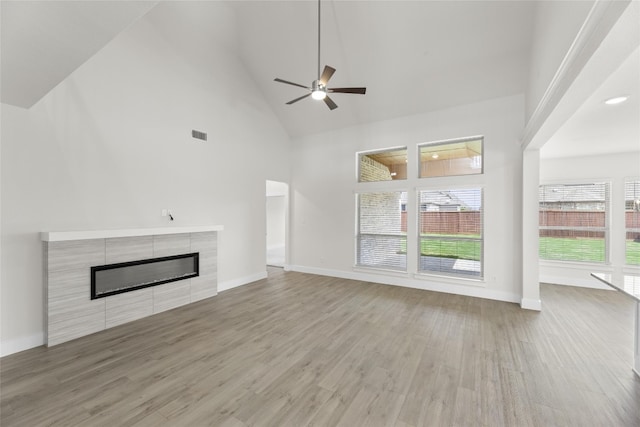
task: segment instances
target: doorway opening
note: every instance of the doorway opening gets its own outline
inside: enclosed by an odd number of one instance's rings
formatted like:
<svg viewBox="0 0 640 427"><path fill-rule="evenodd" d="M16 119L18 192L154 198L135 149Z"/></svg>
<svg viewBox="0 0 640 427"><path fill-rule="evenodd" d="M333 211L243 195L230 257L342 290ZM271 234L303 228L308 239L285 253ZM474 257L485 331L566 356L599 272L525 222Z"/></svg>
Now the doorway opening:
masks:
<svg viewBox="0 0 640 427"><path fill-rule="evenodd" d="M285 268L287 256L287 243L288 237L287 228L288 220L289 188L288 184L282 182L266 180L266 266Z"/></svg>

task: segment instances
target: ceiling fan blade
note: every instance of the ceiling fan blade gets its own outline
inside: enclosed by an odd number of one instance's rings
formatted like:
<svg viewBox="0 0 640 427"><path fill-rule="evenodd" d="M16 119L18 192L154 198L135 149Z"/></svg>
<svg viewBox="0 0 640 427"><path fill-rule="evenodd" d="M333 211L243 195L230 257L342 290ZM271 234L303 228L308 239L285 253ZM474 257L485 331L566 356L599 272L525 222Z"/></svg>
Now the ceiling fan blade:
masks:
<svg viewBox="0 0 640 427"><path fill-rule="evenodd" d="M323 72L319 80L322 84L326 86L329 80L332 76L336 70L333 68L329 66L325 65Z"/></svg>
<svg viewBox="0 0 640 427"><path fill-rule="evenodd" d="M324 99L324 101L331 111L339 107L335 104L327 95Z"/></svg>
<svg viewBox="0 0 640 427"><path fill-rule="evenodd" d="M290 101L285 104L290 105L303 99L311 95L311 93L309 93L300 97Z"/></svg>
<svg viewBox="0 0 640 427"><path fill-rule="evenodd" d="M291 85L311 90L309 87L299 84L284 80L283 79L275 78L274 81Z"/></svg>
<svg viewBox="0 0 640 427"><path fill-rule="evenodd" d="M353 87L349 88L327 88L328 93L345 93L360 94L364 95L366 92L366 87Z"/></svg>

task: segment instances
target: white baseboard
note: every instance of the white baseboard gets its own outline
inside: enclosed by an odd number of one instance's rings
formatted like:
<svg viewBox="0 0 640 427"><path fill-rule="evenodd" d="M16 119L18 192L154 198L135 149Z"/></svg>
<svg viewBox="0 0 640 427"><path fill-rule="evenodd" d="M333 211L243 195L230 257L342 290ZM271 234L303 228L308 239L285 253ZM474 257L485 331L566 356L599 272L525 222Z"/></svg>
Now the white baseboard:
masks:
<svg viewBox="0 0 640 427"><path fill-rule="evenodd" d="M541 299L536 299L522 298L520 304L521 308L524 309L532 310L537 311L541 311L542 309Z"/></svg>
<svg viewBox="0 0 640 427"><path fill-rule="evenodd" d="M260 280L267 278L267 272L263 271L255 274L234 279L221 282L218 283L218 292L220 292L251 283Z"/></svg>
<svg viewBox="0 0 640 427"><path fill-rule="evenodd" d="M480 286L470 286L462 284L455 284L443 283L436 278L427 280L407 277L385 276L384 274L366 273L359 271L344 271L296 265L289 265L287 271L293 271L332 277L397 286L461 295L493 300L515 303L520 303L520 295L513 294L506 292L490 290Z"/></svg>
<svg viewBox="0 0 640 427"><path fill-rule="evenodd" d="M0 357L2 357L40 346L44 344L44 335L41 331L41 333L13 340L4 340L0 342Z"/></svg>

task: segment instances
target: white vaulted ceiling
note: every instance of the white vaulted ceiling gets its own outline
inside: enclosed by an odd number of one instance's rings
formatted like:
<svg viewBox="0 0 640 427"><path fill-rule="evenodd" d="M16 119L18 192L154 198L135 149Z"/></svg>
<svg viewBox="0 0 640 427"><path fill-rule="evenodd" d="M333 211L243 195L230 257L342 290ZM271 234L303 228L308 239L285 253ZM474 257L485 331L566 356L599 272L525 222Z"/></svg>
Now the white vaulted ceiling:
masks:
<svg viewBox="0 0 640 427"><path fill-rule="evenodd" d="M236 54L283 126L292 137L447 108L493 98L525 93L529 79L531 50L537 1L362 1L322 0L321 63L331 65L337 70L330 82L330 87L367 86L367 95L331 94L339 108L330 112L324 103L307 98L293 105L284 103L305 94L304 89L274 82L276 77L306 85L317 77L317 1L311 1L54 1L3 1L1 5L1 99L3 103L29 108L121 32L141 18L155 27L163 37L193 63L203 67L218 67L217 58L206 59L208 54L221 46ZM573 132L570 123L561 139L580 141L580 152L586 156L591 152L584 135L597 133L603 126L613 126L595 119L597 101L594 97L593 108L586 106L575 115ZM554 154L549 146L549 156L566 155L567 146ZM630 112L625 123L638 124ZM621 78L631 73L622 71L616 74ZM617 130L624 126L618 121Z"/></svg>
<svg viewBox="0 0 640 427"><path fill-rule="evenodd" d="M290 135L294 136L423 112L476 101L525 92L527 61L531 40L534 2L474 1L323 1L322 6L322 62L337 69L330 86L367 86L367 95L334 94L333 98L340 108L330 112L323 103L306 99L292 106L284 103L305 93L302 89L273 82L275 76L309 86L317 76L317 3L313 1L225 1L234 18L234 41L224 32L225 41L235 50ZM2 1L2 102L29 108L116 35L155 5L149 2L80 2L66 1L20 2ZM185 37L184 43L198 44L193 55L206 55L208 42L220 44L219 20L207 16L217 9L204 2L162 2L146 17L168 38Z"/></svg>
<svg viewBox="0 0 640 427"><path fill-rule="evenodd" d="M527 64L531 42L535 2L509 1L328 1L322 3L321 63L330 65L337 69L328 87L367 86L366 96L335 94L331 96L340 108L330 112L324 103L306 99L290 106L284 103L305 94L304 89L273 82L275 77L307 85L317 78L317 3L313 1L267 1L263 2L231 2L239 23L240 53L250 73L289 132L293 136L435 110L457 105L525 92L527 76Z"/></svg>
<svg viewBox="0 0 640 427"><path fill-rule="evenodd" d="M157 3L153 1L118 2L114 1L2 1L0 5L1 9L1 52L0 56L1 68L1 102L25 108L29 108L103 47L118 34L141 17Z"/></svg>

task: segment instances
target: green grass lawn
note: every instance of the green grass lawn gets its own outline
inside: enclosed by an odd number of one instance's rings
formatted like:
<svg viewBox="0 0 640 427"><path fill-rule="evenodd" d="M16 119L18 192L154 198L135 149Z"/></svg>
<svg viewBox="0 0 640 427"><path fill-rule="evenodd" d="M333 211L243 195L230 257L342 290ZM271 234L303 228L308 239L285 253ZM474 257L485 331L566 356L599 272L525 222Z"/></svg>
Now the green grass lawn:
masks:
<svg viewBox="0 0 640 427"><path fill-rule="evenodd" d="M421 255L448 258L462 259L480 261L480 254L481 244L479 241L467 240L450 240L437 237L469 237L476 238L480 236L461 236L427 235L423 234L421 237ZM401 242L400 253L406 253L406 239Z"/></svg>
<svg viewBox="0 0 640 427"><path fill-rule="evenodd" d="M427 239L421 239L421 255L470 260L479 261L481 254L481 242L470 240L448 240L429 238Z"/></svg>
<svg viewBox="0 0 640 427"><path fill-rule="evenodd" d="M604 262L604 240L583 238L578 239L568 238L540 237L539 255L541 259L592 262ZM453 240L443 239L436 235L422 235L420 244L421 248L421 255L428 256L451 258L479 261L481 254L481 242L472 240ZM640 265L640 243L632 240L626 240L626 265ZM406 239L401 246L401 252L406 254ZM478 236L463 236L467 237L480 237Z"/></svg>
<svg viewBox="0 0 640 427"><path fill-rule="evenodd" d="M578 261L593 262L604 262L605 244L603 239L573 238L540 237L539 253L540 259ZM630 240L626 240L626 264L633 265L640 265L640 243Z"/></svg>
<svg viewBox="0 0 640 427"><path fill-rule="evenodd" d="M640 265L640 242L635 242L632 240L626 240L626 264L633 265Z"/></svg>

